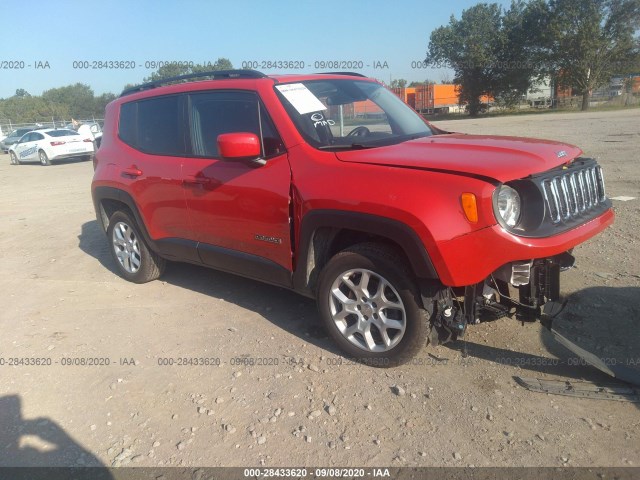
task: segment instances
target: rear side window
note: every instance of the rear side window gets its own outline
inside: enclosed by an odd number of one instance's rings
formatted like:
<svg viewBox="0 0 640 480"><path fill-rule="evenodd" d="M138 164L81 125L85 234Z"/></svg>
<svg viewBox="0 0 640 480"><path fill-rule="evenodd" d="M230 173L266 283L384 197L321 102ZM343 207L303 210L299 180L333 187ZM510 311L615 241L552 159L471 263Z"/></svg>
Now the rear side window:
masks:
<svg viewBox="0 0 640 480"><path fill-rule="evenodd" d="M120 111L119 126L119 136L123 142L135 148L137 147L137 102L130 103L122 104Z"/></svg>
<svg viewBox="0 0 640 480"><path fill-rule="evenodd" d="M35 132L30 132L32 133L25 134L25 135L22 139L21 138L22 142L27 142L36 141L44 139L44 136Z"/></svg>
<svg viewBox="0 0 640 480"><path fill-rule="evenodd" d="M78 136L80 135L76 132L71 130L57 130L53 131L48 131L48 135L52 137L71 136Z"/></svg>
<svg viewBox="0 0 640 480"><path fill-rule="evenodd" d="M181 156L186 154L184 138L182 134L180 100L180 96L168 96L124 104L121 107L119 126L119 136L127 144L145 153L160 155Z"/></svg>

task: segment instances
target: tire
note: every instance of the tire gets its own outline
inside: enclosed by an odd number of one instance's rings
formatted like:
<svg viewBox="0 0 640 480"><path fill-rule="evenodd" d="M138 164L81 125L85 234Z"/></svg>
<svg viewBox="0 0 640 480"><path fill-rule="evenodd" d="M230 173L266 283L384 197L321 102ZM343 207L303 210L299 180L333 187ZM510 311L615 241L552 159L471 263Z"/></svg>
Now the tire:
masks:
<svg viewBox="0 0 640 480"><path fill-rule="evenodd" d="M11 151L9 152L10 156L10 161L11 165L20 165L20 162L17 157L13 151Z"/></svg>
<svg viewBox="0 0 640 480"><path fill-rule="evenodd" d="M363 243L351 247L335 255L327 264L320 275L317 299L322 321L328 333L349 357L375 367L392 367L408 362L426 345L431 326L429 315L422 307L419 293L412 273L403 258L391 248L373 243Z"/></svg>
<svg viewBox="0 0 640 480"><path fill-rule="evenodd" d="M40 164L44 166L48 166L51 165L50 159L48 157L46 153L42 150L40 150L38 154L39 158Z"/></svg>
<svg viewBox="0 0 640 480"><path fill-rule="evenodd" d="M149 249L141 234L138 225L126 212L118 211L111 216L107 232L111 255L117 267L120 276L134 283L145 283L157 279L163 272L166 264L165 260Z"/></svg>

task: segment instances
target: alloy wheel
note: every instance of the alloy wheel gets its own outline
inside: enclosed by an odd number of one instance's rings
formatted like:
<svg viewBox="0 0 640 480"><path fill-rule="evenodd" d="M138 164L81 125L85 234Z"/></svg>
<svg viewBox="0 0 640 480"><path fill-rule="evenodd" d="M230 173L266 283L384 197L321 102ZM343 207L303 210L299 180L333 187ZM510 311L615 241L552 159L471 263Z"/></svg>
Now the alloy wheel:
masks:
<svg viewBox="0 0 640 480"><path fill-rule="evenodd" d="M344 272L335 279L330 289L329 307L333 321L340 332L349 342L363 350L370 352L385 352L390 350L398 344L405 334L407 321L405 308L398 292L388 280L372 271L365 269L352 269Z"/></svg>
<svg viewBox="0 0 640 480"><path fill-rule="evenodd" d="M141 258L140 245L135 231L130 226L123 222L118 222L113 229L112 237L113 247L117 258L121 266L129 273L135 273L141 268Z"/></svg>

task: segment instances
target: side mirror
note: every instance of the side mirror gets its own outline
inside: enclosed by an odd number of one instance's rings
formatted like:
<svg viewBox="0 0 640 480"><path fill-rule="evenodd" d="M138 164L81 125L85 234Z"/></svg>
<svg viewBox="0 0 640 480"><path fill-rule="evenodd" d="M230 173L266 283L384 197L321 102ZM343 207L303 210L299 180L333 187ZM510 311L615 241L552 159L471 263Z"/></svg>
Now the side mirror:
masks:
<svg viewBox="0 0 640 480"><path fill-rule="evenodd" d="M259 160L261 152L261 146L258 136L252 133L242 132L237 133L232 133L222 134L218 136L217 141L219 153L223 159L236 160Z"/></svg>

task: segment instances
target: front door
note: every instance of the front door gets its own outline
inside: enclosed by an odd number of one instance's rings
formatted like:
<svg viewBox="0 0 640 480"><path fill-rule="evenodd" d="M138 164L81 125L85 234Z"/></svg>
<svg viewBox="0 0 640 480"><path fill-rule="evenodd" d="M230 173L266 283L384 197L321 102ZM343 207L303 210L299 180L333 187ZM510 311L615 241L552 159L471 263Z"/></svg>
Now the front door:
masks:
<svg viewBox="0 0 640 480"><path fill-rule="evenodd" d="M291 177L289 162L281 140L255 93L246 91L211 91L189 95L188 112L193 157L183 159L183 181L193 235L199 242L198 250L203 262L221 269L279 283L289 274L292 268L289 211L289 196ZM255 133L262 141L265 164L261 165L251 161L225 160L218 155L217 135L234 132ZM269 278L272 274L279 278Z"/></svg>
<svg viewBox="0 0 640 480"><path fill-rule="evenodd" d="M29 161L38 159L39 143L44 139L43 135L36 132L31 132L24 135L16 145L15 149L17 157L19 161Z"/></svg>

